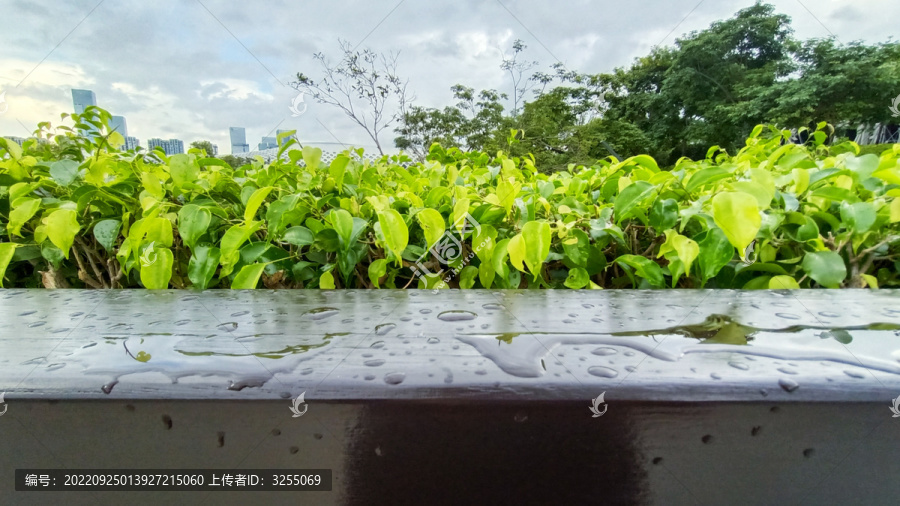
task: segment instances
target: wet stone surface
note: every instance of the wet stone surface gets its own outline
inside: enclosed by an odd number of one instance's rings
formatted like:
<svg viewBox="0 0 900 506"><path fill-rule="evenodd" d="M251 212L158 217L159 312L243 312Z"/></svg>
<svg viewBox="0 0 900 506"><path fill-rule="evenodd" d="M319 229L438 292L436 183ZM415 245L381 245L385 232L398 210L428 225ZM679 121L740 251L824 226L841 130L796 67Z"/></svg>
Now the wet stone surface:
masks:
<svg viewBox="0 0 900 506"><path fill-rule="evenodd" d="M284 392L307 391L307 399L398 398L524 398L538 394L544 399L582 399L607 390L607 399L727 400L875 400L900 390L900 292L890 290L696 291L390 291L98 291L0 290L0 392L15 397L84 398L283 398Z"/></svg>

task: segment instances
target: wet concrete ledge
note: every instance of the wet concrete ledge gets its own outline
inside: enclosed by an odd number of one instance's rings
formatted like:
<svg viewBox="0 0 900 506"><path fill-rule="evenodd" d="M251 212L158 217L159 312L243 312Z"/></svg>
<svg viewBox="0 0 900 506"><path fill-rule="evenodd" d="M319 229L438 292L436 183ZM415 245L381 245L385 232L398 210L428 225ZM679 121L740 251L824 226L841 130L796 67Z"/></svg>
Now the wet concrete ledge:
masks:
<svg viewBox="0 0 900 506"><path fill-rule="evenodd" d="M549 503L666 504L895 504L900 497L900 461L893 450L900 439L900 418L891 418L890 403L900 392L900 291L440 291L92 291L0 290L0 385L8 410L0 422L0 495L11 493L14 468L334 468L334 492L299 495L309 504L545 504ZM65 495L65 503L197 501L244 504L250 495L106 492ZM268 504L296 503L298 495L273 492L263 496ZM17 493L16 504L47 504L48 495ZM308 412L292 418L290 402L303 392ZM602 392L601 416L592 416L591 404Z"/></svg>

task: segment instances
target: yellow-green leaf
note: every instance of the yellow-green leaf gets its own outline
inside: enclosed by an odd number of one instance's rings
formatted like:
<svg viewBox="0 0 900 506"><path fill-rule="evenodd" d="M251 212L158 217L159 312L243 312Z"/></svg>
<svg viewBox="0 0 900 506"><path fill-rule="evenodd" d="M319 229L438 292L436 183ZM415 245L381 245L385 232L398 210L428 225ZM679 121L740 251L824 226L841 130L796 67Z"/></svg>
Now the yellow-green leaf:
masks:
<svg viewBox="0 0 900 506"><path fill-rule="evenodd" d="M400 262L401 255L408 245L408 228L400 213L393 209L388 209L378 213L378 219L383 237L384 235L386 246L392 252Z"/></svg>
<svg viewBox="0 0 900 506"><path fill-rule="evenodd" d="M42 220L46 226L47 236L55 246L64 252L64 256L68 259L70 249L78 232L80 231L81 227L78 222L76 211L68 209L58 209Z"/></svg>
<svg viewBox="0 0 900 506"><path fill-rule="evenodd" d="M334 278L331 272L332 271L328 271L323 273L320 277L319 288L324 289L335 289L335 283Z"/></svg>
<svg viewBox="0 0 900 506"><path fill-rule="evenodd" d="M416 218L422 228L427 244L427 248L433 247L443 235L446 230L446 225L442 216L438 211L429 208L421 210L416 214Z"/></svg>
<svg viewBox="0 0 900 506"><path fill-rule="evenodd" d="M793 277L784 275L777 275L769 279L768 286L769 289L799 289L800 287L796 280Z"/></svg>
<svg viewBox="0 0 900 506"><path fill-rule="evenodd" d="M244 217L245 223L250 223L254 218L259 208L273 188L272 186L256 189L248 200L244 213Z"/></svg>
<svg viewBox="0 0 900 506"><path fill-rule="evenodd" d="M10 262L14 255L17 244L16 243L5 243L0 243L0 288L3 288L3 278Z"/></svg>
<svg viewBox="0 0 900 506"><path fill-rule="evenodd" d="M242 268L234 278L231 285L231 289L255 289L265 268L266 264L262 263L254 263L256 264L247 265Z"/></svg>
<svg viewBox="0 0 900 506"><path fill-rule="evenodd" d="M754 239L761 226L761 218L757 199L752 195L740 192L724 192L716 195L713 199L712 204L714 221L725 234L731 244L738 249L742 259L746 259L744 255L747 247Z"/></svg>
<svg viewBox="0 0 900 506"><path fill-rule="evenodd" d="M169 248L153 246L142 258L140 266L140 279L145 288L150 289L166 289L172 276L172 269L174 258L172 251Z"/></svg>

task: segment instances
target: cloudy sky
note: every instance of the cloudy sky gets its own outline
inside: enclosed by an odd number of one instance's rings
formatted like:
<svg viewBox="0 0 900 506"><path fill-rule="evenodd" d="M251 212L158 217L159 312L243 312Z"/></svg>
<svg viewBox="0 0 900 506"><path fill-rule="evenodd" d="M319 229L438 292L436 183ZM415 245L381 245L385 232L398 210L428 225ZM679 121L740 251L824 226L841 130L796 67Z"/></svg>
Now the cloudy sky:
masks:
<svg viewBox="0 0 900 506"><path fill-rule="evenodd" d="M512 83L499 67L503 52L510 55L512 42L519 37L527 44L526 59L540 61L542 71L557 61L584 73L607 72L647 53L656 43L672 44L679 35L704 28L752 4L752 0L539 1L535 0L415 0L307 2L295 1L160 0L156 1L79 0L64 2L0 0L4 23L0 36L0 94L0 135L27 136L40 120L59 123L60 113L72 111L71 88L93 89L100 106L127 119L129 134L138 137L144 147L150 137L179 138L186 143L206 138L219 145L220 154L229 153L228 126L246 126L248 142L253 150L262 136L279 129L297 129L300 140L334 149L337 142L373 148L373 142L342 113L308 99L306 113L295 118L288 109L298 92L289 85L299 70L313 78L322 75L312 53L338 56L338 37L378 52L400 51L399 70L417 96L416 105L439 107L452 104L450 87L456 83L508 92ZM900 2L891 0L769 0L779 12L791 16L796 37L805 38L835 36L841 41L885 42L900 24ZM393 131L384 131L381 144L392 147Z"/></svg>

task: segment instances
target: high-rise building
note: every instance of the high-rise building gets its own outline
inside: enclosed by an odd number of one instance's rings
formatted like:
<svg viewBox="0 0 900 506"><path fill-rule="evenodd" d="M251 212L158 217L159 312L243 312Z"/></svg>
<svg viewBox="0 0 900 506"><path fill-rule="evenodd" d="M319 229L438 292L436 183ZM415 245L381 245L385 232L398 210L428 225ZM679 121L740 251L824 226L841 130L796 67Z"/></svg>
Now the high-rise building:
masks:
<svg viewBox="0 0 900 506"><path fill-rule="evenodd" d="M165 140L158 138L152 138L148 140L148 147L151 151L157 147L162 148L166 155L183 154L184 152L184 146L183 141L176 139L171 139Z"/></svg>
<svg viewBox="0 0 900 506"><path fill-rule="evenodd" d="M276 138L277 140L277 136L283 133L288 132L291 130L287 130L279 129L277 130L276 131ZM295 134L290 137L292 138L296 138L296 134ZM287 140L287 138L286 138L281 141L283 142Z"/></svg>
<svg viewBox="0 0 900 506"><path fill-rule="evenodd" d="M268 137L262 137L262 141L259 143L258 148L260 150L269 149L278 147L277 138L273 137L266 136Z"/></svg>
<svg viewBox="0 0 900 506"><path fill-rule="evenodd" d="M109 125L110 130L118 133L124 137L122 138L127 138L128 134L126 120L123 116L112 116Z"/></svg>
<svg viewBox="0 0 900 506"><path fill-rule="evenodd" d="M213 152L210 154L208 155L214 156L218 156L218 147L216 144L212 144L212 148Z"/></svg>
<svg viewBox="0 0 900 506"><path fill-rule="evenodd" d="M87 106L95 106L97 105L95 93L91 90L71 89L75 113L82 114Z"/></svg>
<svg viewBox="0 0 900 506"><path fill-rule="evenodd" d="M135 149L140 146L140 142L138 138L130 136L126 136L125 139L125 147L126 151Z"/></svg>
<svg viewBox="0 0 900 506"><path fill-rule="evenodd" d="M5 138L16 142L21 147L26 139L24 138L14 136L8 136Z"/></svg>
<svg viewBox="0 0 900 506"><path fill-rule="evenodd" d="M249 145L246 141L246 132L244 127L230 127L229 129L231 144L231 153L234 154L249 152Z"/></svg>

